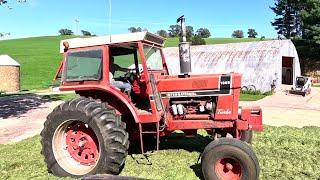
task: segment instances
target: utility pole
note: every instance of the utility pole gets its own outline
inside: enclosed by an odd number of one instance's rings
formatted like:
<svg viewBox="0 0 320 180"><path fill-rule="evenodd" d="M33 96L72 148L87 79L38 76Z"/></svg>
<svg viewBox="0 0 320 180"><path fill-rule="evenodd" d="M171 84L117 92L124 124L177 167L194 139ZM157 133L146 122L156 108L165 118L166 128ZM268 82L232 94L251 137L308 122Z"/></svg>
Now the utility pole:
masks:
<svg viewBox="0 0 320 180"><path fill-rule="evenodd" d="M77 19L75 19L76 27L76 33L75 31L76 35L80 35L79 30L79 25L80 21Z"/></svg>

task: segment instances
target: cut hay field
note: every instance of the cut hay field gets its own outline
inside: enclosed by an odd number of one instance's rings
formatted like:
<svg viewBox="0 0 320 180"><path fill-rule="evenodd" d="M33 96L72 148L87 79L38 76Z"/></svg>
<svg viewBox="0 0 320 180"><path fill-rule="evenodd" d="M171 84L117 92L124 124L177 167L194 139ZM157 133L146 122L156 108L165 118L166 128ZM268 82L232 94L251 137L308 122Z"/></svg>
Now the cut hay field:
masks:
<svg viewBox="0 0 320 180"><path fill-rule="evenodd" d="M46 37L40 37L20 39L10 40L4 40L0 41L0 54L7 54L18 61L21 65L21 90L33 90L44 89L48 88L51 84L52 79L62 57L59 53L59 46L60 40L64 39L71 38L70 36L50 36ZM243 39L225 38L207 38L206 40L207 44L212 44L231 43L240 42L257 41L260 39L241 38ZM178 44L178 38L168 38L165 45L166 47L177 46Z"/></svg>
<svg viewBox="0 0 320 180"><path fill-rule="evenodd" d="M258 157L261 168L260 179L264 180L277 179L319 179L320 175L320 139L318 139L320 128L314 127L306 127L301 129L288 127L277 127L265 126L264 132L254 134L253 147ZM121 175L138 177L152 179L185 179L190 180L202 178L201 171L201 166L197 161L198 158L208 140L206 136L200 133L197 137L191 138L180 138L181 134L177 133L161 143L161 150L157 152L147 152L147 159L143 156L139 154L128 155L126 163ZM37 136L18 143L9 145L0 145L0 179L59 179L48 172L46 166L40 153L41 149L40 141L40 137Z"/></svg>

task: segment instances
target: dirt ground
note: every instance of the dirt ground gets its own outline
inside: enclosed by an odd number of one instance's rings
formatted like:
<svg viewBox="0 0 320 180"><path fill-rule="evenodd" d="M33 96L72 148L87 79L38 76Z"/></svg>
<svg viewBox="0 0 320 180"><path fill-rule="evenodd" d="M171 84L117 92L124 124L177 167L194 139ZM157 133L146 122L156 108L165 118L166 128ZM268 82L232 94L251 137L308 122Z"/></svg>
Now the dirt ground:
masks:
<svg viewBox="0 0 320 180"><path fill-rule="evenodd" d="M39 134L43 127L43 122L45 121L46 117L58 104L62 103L62 101L50 101L41 99L39 95L32 95L4 97L0 98L0 144L5 144L19 141L35 135ZM253 105L260 105L263 110L263 123L267 125L278 126L291 126L295 127L312 126L320 126L320 88L313 88L311 94L307 97L287 95L283 92L280 92L272 96L267 97L261 100L253 102L240 102L240 106Z"/></svg>
<svg viewBox="0 0 320 180"><path fill-rule="evenodd" d="M250 102L242 102L239 104L243 106L250 105L258 105L262 108L263 112L263 123L268 125L277 126L287 126L298 127L300 128L306 126L316 126L320 127L320 88L312 88L311 94L305 97L297 95L286 95L286 92L281 91L276 94L262 99L258 101Z"/></svg>
<svg viewBox="0 0 320 180"><path fill-rule="evenodd" d="M43 127L43 124L47 116L56 106L63 101L52 101L44 100L38 95L25 95L23 96L4 97L0 98L0 144L5 144L11 142L16 142L39 134Z"/></svg>

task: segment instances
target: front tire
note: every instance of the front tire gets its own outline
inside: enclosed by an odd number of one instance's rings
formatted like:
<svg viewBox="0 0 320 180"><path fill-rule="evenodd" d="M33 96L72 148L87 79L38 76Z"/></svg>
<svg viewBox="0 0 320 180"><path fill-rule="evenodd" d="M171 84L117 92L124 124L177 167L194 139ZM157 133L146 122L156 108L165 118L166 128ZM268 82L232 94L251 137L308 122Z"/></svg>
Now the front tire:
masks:
<svg viewBox="0 0 320 180"><path fill-rule="evenodd" d="M41 134L42 152L49 171L58 176L69 176L78 178L85 175L102 173L115 174L119 174L124 165L128 150L129 145L128 134L125 130L125 123L121 122L120 116L115 114L115 110L106 107L101 103L85 98L79 98L63 103L54 109L48 116Z"/></svg>
<svg viewBox="0 0 320 180"><path fill-rule="evenodd" d="M201 161L202 165L202 170L205 180L228 180L230 179L235 180L245 180L249 179L251 180L255 180L259 178L259 173L260 169L257 157L251 148L246 143L236 139L230 138L221 138L211 142L205 149L202 155Z"/></svg>

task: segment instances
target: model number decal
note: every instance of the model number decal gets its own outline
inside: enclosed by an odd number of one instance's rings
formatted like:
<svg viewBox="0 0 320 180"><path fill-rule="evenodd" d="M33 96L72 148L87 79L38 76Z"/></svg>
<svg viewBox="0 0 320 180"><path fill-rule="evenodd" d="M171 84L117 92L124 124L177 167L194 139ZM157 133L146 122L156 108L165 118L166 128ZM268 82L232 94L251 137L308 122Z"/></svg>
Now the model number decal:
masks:
<svg viewBox="0 0 320 180"><path fill-rule="evenodd" d="M230 115L231 114L231 110L229 109L217 109L217 114L226 115Z"/></svg>
<svg viewBox="0 0 320 180"><path fill-rule="evenodd" d="M221 81L220 84L223 85L230 85L230 81Z"/></svg>
<svg viewBox="0 0 320 180"><path fill-rule="evenodd" d="M185 96L189 96L187 97L191 96L195 96L198 94L194 92L174 92L172 93L171 93L166 94L170 97Z"/></svg>

